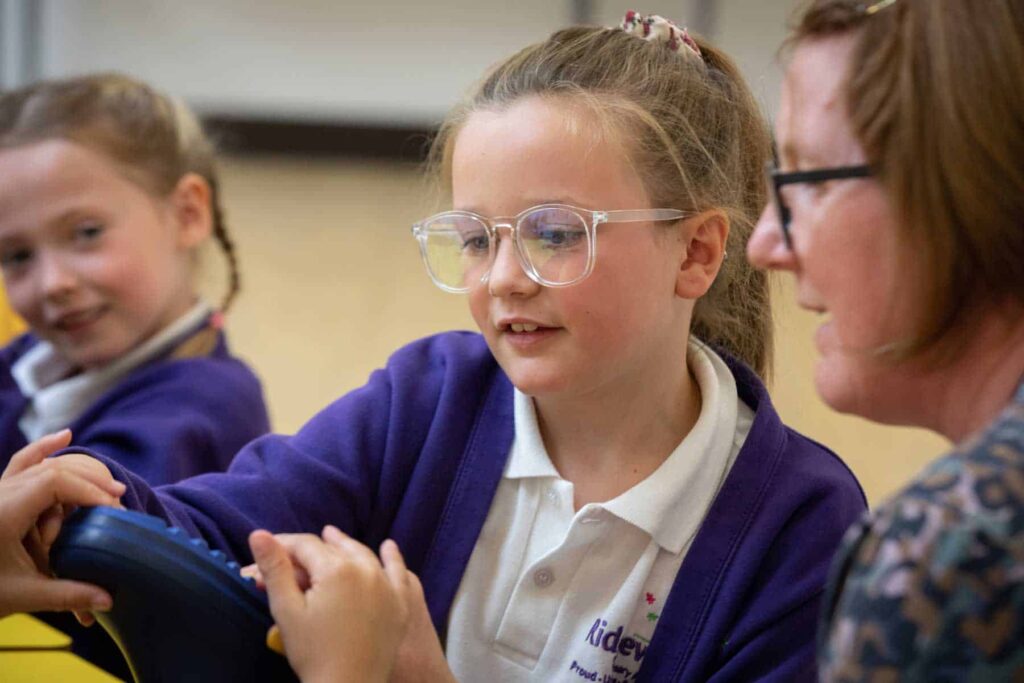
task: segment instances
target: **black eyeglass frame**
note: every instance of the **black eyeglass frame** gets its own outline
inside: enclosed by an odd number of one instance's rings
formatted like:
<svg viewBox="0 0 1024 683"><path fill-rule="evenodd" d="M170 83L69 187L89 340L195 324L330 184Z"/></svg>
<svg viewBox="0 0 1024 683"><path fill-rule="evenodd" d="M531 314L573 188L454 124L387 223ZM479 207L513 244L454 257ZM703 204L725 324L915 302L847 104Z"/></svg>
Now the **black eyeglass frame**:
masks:
<svg viewBox="0 0 1024 683"><path fill-rule="evenodd" d="M769 162L766 169L769 187L772 193L772 199L777 209L780 228L787 248L792 249L792 238L790 233L791 211L785 204L782 197L781 188L786 185L804 183L821 183L826 181L872 177L873 171L869 165L854 165L801 171L785 172L779 171L774 163Z"/></svg>

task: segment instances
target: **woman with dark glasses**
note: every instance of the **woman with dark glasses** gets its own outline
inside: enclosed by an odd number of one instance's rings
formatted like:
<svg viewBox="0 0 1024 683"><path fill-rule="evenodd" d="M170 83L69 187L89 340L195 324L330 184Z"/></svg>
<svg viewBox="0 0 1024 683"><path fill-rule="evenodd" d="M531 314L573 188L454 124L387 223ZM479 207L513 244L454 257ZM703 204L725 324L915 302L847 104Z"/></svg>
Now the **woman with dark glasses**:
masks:
<svg viewBox="0 0 1024 683"><path fill-rule="evenodd" d="M828 680L1020 680L1024 675L1024 236L1024 95L1020 72L1024 59L1024 5L1018 0L887 0L866 6L853 0L816 0L804 14L794 34L778 120L779 169L769 173L772 197L747 248L754 264L794 274L799 305L827 316L814 337L821 356L814 375L819 393L831 407L881 422L925 427L946 436L955 446L849 533L833 568L820 637L820 672Z"/></svg>

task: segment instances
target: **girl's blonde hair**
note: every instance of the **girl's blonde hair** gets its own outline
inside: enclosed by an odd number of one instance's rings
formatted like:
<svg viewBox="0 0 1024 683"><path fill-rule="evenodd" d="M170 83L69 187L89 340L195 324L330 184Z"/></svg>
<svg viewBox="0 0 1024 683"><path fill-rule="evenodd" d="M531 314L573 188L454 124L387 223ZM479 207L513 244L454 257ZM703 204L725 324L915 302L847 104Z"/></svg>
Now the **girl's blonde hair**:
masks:
<svg viewBox="0 0 1024 683"><path fill-rule="evenodd" d="M60 80L42 81L0 95L0 149L20 146L52 139L62 139L82 145L107 156L117 163L127 177L152 195L163 198L170 195L184 174L195 173L204 178L210 186L214 236L222 250L229 265L229 290L223 300L222 309L227 310L239 290L240 278L234 244L226 228L219 199L214 150L196 117L183 102L160 93L141 82L121 74L98 74Z"/></svg>
<svg viewBox="0 0 1024 683"><path fill-rule="evenodd" d="M848 69L845 98L853 130L900 217L898 231L924 269L919 315L911 338L896 347L898 356L924 355L938 361L950 357L971 334L973 318L1001 308L1019 319L1024 303L1024 99L1021 70L1024 60L1024 3L1017 0L903 0L871 6L856 0L815 0L805 9L787 44L791 47L802 41L846 34L856 35L857 42Z"/></svg>
<svg viewBox="0 0 1024 683"><path fill-rule="evenodd" d="M443 123L431 148L429 162L445 193L450 193L451 159L455 139L470 114L481 109L503 108L526 96L566 97L590 110L619 135L628 136L627 149L654 206L696 211L719 209L727 212L731 225L727 246L729 255L709 293L696 303L691 333L739 358L765 377L769 373L772 351L772 329L767 274L752 268L744 258L745 244L767 197L763 169L771 154L770 136L760 110L732 60L697 37L702 59L687 57L671 52L663 43L649 42L616 29L576 27L555 32L549 39L526 48L496 66Z"/></svg>

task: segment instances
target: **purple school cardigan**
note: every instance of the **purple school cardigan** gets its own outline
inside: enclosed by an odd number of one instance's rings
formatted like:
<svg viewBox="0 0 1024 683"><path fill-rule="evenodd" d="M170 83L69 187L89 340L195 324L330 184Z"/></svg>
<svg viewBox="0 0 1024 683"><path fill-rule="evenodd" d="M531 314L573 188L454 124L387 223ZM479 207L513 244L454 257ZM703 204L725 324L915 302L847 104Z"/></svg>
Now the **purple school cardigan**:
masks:
<svg viewBox="0 0 1024 683"><path fill-rule="evenodd" d="M246 563L251 561L246 534L259 526L275 532L317 532L330 522L373 547L389 536L398 542L410 568L420 576L434 624L443 637L449 610L501 477L514 433L512 387L478 334L446 333L404 346L360 388L333 402L293 436L268 435L251 443L236 457L227 473L205 475L154 490L112 461L107 461L116 477L128 484L124 505L164 517ZM728 359L741 397L756 413L752 429L683 562L637 678L645 681L814 680L814 631L829 563L844 531L865 509L864 495L852 474L832 452L782 425L760 380L744 365Z"/></svg>
<svg viewBox="0 0 1024 683"><path fill-rule="evenodd" d="M93 403L79 418L69 425L73 433L73 447L98 450L154 485L168 483L209 471L224 471L236 452L253 439L269 432L269 421L259 381L246 365L230 355L223 334L218 333L209 353L178 358L160 357L137 367ZM11 376L11 366L38 341L27 333L0 350L0 469L4 468L12 455L27 443L17 423L29 403ZM195 334L213 331L201 326Z"/></svg>

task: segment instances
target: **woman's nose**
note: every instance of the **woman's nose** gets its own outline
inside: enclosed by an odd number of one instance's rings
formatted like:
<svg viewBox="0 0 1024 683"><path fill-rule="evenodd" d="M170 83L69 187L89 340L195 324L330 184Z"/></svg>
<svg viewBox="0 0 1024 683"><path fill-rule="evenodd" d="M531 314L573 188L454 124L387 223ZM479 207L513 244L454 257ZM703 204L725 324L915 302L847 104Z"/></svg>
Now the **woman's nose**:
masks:
<svg viewBox="0 0 1024 683"><path fill-rule="evenodd" d="M767 204L762 212L747 245L747 257L750 262L757 267L767 269L791 270L795 268L796 262L792 249L787 244L784 238L779 220L777 209L771 204Z"/></svg>

